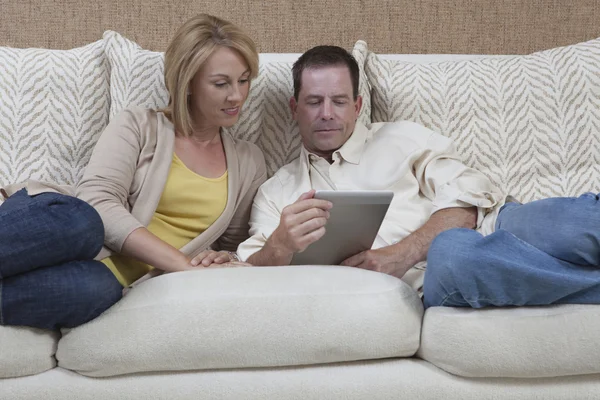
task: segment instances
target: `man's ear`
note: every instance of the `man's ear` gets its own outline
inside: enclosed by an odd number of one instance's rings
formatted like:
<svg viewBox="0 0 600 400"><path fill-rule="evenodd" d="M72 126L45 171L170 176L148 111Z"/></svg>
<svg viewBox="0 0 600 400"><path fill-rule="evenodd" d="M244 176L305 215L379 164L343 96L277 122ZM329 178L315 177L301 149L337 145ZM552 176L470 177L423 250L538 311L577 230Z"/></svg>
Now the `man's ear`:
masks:
<svg viewBox="0 0 600 400"><path fill-rule="evenodd" d="M362 108L362 96L358 95L356 100L355 103L355 109L356 117L357 119L359 115Z"/></svg>
<svg viewBox="0 0 600 400"><path fill-rule="evenodd" d="M289 104L292 115L293 120L296 120L297 102L294 96L292 96L289 101Z"/></svg>

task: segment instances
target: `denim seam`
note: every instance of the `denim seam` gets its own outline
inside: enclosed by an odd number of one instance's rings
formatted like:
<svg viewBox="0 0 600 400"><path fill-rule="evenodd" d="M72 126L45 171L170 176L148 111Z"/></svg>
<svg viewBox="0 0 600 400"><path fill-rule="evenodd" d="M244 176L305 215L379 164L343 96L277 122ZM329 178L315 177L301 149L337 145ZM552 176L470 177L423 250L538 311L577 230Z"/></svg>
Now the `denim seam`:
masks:
<svg viewBox="0 0 600 400"><path fill-rule="evenodd" d="M450 297L461 292L457 290L445 296L440 305L441 306L445 306L446 303ZM472 300L468 299L463 296L464 301L471 307L474 308L473 306L474 300ZM492 300L488 298L485 298L481 297L476 300L478 301L484 301L491 302Z"/></svg>
<svg viewBox="0 0 600 400"><path fill-rule="evenodd" d="M441 306L445 306L446 301L452 296L458 293L459 293L459 291L455 291L451 293L450 293L444 297L440 305Z"/></svg>

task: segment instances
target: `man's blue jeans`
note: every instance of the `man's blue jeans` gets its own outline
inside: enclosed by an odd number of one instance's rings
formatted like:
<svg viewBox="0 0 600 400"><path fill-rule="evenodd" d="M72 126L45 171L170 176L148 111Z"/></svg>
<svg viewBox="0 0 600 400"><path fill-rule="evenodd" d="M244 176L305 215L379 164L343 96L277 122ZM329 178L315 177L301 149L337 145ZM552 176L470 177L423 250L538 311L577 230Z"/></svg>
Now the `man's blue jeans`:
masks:
<svg viewBox="0 0 600 400"><path fill-rule="evenodd" d="M114 276L104 264L93 260L103 245L104 231L102 221L93 207L76 198L54 193L46 193L30 197L24 189L10 197L0 205L0 325L21 325L46 329L71 328L93 319L121 298L122 287Z"/></svg>
<svg viewBox="0 0 600 400"><path fill-rule="evenodd" d="M428 263L423 286L425 307L438 306L469 307L541 305L573 303L580 304L600 304L600 205L599 196L588 193L576 198L550 198L525 204L508 203L501 210L496 223L496 232L485 237L473 230L465 229L453 229L443 232L433 241L428 254Z"/></svg>

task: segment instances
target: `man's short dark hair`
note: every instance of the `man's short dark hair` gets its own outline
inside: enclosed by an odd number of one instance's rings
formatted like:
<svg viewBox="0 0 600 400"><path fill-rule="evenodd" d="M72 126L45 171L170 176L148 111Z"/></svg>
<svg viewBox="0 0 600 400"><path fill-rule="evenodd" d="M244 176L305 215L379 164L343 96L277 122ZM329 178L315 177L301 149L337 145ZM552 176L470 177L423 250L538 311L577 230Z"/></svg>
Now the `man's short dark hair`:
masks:
<svg viewBox="0 0 600 400"><path fill-rule="evenodd" d="M349 70L352 82L353 90L353 99L357 99L359 87L359 69L358 64L354 57L346 50L337 46L324 45L313 47L300 56L298 60L294 63L292 70L293 74L294 92L294 97L297 101L301 86L302 73L306 69L339 66L346 66Z"/></svg>

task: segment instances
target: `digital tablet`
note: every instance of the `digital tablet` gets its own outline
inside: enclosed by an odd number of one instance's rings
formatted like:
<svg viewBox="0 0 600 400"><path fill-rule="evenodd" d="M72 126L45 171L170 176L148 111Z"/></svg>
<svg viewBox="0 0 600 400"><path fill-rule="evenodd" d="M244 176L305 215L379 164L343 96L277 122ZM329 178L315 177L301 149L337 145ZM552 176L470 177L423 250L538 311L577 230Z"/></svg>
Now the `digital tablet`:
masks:
<svg viewBox="0 0 600 400"><path fill-rule="evenodd" d="M330 201L334 205L330 210L330 218L325 226L326 232L322 238L308 247L302 252L293 254L291 265L338 265L349 257L371 248L393 198L393 191L317 191L313 197Z"/></svg>

